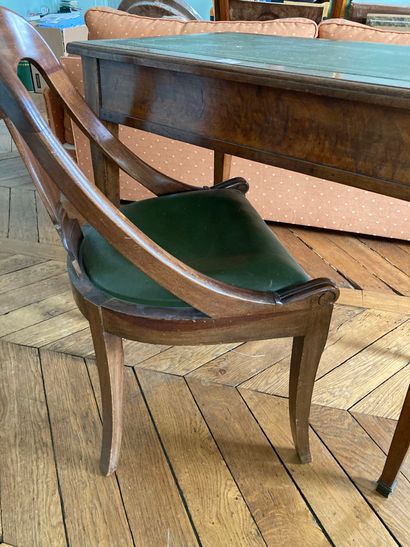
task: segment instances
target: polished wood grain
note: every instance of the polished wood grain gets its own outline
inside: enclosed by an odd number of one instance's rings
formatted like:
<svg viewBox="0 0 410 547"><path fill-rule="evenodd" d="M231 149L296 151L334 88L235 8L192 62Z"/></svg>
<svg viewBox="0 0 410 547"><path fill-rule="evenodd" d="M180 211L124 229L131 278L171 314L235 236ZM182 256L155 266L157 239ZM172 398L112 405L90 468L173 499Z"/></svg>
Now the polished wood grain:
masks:
<svg viewBox="0 0 410 547"><path fill-rule="evenodd" d="M97 117L106 92L102 84L100 63L90 56L84 64L86 72L94 75L84 81L89 107L75 90L58 61L32 26L11 11L0 7L0 29L3 39L0 43L0 111L68 254L68 271L75 301L84 317L84 324L78 319L78 310L69 310L49 320L6 335L4 340L26 345L29 338L39 347L47 346L56 340L56 330L68 336L85 328L85 320L89 320L99 371L103 411L103 437L100 467L104 474L111 474L117 467L121 441L123 338L141 342L168 345L228 343L272 338L293 337L304 341L304 350L299 354L299 341L295 346L295 355L291 365L296 371L292 373L291 420L297 450L302 460L309 461L308 418L315 371L326 339L330 317L339 293L333 282L325 278L318 278L280 292L266 292L243 289L217 281L195 270L168 253L128 220L118 209L118 168L128 173L157 195L198 189L165 176L149 166L129 151ZM150 308L112 298L92 285L82 267L80 247L83 236L79 224L84 221L88 222L122 255L160 285L191 306L186 308ZM13 70L20 58L28 58L39 68L53 92L58 94L69 115L93 142L96 187L88 181L45 123ZM14 279L0 278L0 291L8 291L22 283L17 274ZM259 544L259 533L253 530L250 519L244 516L246 522L244 536ZM247 185L243 179L234 179L226 185L246 191ZM41 271L44 265L38 264L31 268ZM306 350L309 339L312 347Z"/></svg>
<svg viewBox="0 0 410 547"><path fill-rule="evenodd" d="M369 13L376 13L376 8L378 14L394 14L400 16L400 14L409 16L409 7L405 3L400 6L401 2L397 2L396 6L394 2L383 4L378 4L376 5L369 0L368 2L356 2L352 1L349 7L348 14L348 18L353 21L365 24ZM343 13L338 16L343 17Z"/></svg>
<svg viewBox="0 0 410 547"><path fill-rule="evenodd" d="M294 337L291 358L289 382L289 407L292 436L295 443L299 448L299 456L302 463L309 463L311 459L309 444L309 424L310 402L312 398L314 383L321 356L326 344L332 312L329 308L329 313L312 315L311 322L307 331L303 336Z"/></svg>
<svg viewBox="0 0 410 547"><path fill-rule="evenodd" d="M407 62L408 48L378 44L312 40L234 33L124 40L96 41L69 44L69 51L98 62L101 86L98 115L106 121L127 125L215 150L219 153L242 157L403 199L410 199L409 180L409 164L406 141L410 120L410 75ZM133 82L133 85L110 86L111 79L120 82ZM351 57L356 58L359 69L352 69ZM343 141L343 149L331 144Z"/></svg>
<svg viewBox="0 0 410 547"><path fill-rule="evenodd" d="M121 338L104 330L102 314L99 308L95 307L90 312L89 319L99 376L100 390L104 395L102 399L103 433L101 464L101 472L105 475L109 475L117 468L122 434L123 379L124 359L123 347Z"/></svg>
<svg viewBox="0 0 410 547"><path fill-rule="evenodd" d="M215 20L245 21L254 20L263 21L284 18L293 18L298 17L310 19L318 23L322 21L327 5L326 3L320 4L312 3L312 4L293 2L281 3L269 2L269 3L246 0L214 0L215 16Z"/></svg>

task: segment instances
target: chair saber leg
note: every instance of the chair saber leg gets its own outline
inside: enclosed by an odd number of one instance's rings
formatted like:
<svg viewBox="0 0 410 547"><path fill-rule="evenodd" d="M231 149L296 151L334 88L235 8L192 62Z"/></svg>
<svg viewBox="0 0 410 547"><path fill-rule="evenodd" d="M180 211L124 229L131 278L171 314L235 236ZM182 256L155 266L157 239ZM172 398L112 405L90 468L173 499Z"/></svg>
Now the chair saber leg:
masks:
<svg viewBox="0 0 410 547"><path fill-rule="evenodd" d="M124 362L122 338L109 333L104 332L99 313L93 313L94 317L90 321L90 325L95 352L98 371L102 403L103 431L100 464L100 469L103 474L108 476L116 470L118 463L121 445L122 429L123 380L123 372Z"/></svg>
<svg viewBox="0 0 410 547"><path fill-rule="evenodd" d="M292 435L297 454L302 463L309 463L311 459L309 440L309 419L314 383L321 356L326 343L333 306L326 306L312 318L310 328L304 336L295 337L293 342L290 371L289 396L289 410Z"/></svg>
<svg viewBox="0 0 410 547"><path fill-rule="evenodd" d="M383 470L381 476L378 480L376 490L385 497L388 497L390 493L394 490L396 483L396 479L410 446L410 386L407 393L391 444Z"/></svg>

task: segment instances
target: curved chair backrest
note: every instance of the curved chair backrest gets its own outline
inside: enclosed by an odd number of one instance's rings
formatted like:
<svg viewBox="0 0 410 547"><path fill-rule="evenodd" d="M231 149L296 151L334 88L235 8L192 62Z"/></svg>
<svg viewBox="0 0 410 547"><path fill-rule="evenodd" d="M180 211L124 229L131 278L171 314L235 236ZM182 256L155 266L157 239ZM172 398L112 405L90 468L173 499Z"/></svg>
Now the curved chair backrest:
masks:
<svg viewBox="0 0 410 547"><path fill-rule="evenodd" d="M132 153L110 133L94 114L74 88L57 59L42 38L28 22L10 10L0 7L0 116L4 117L22 153L40 193L54 220L59 226L64 235L63 240L70 251L75 255L82 233L70 219L61 195L121 254L159 284L195 308L212 317L238 316L251 313L266 313L275 308L277 297L272 293L264 293L240 289L214 280L192 269L168 253L135 226L86 178L61 145L41 116L17 76L17 65L22 58L35 64L49 85L60 97L70 115L91 140L96 143L110 160L157 194L191 190L189 186L169 178L150 167Z"/></svg>
<svg viewBox="0 0 410 547"><path fill-rule="evenodd" d="M197 12L186 2L183 0L122 0L117 9L132 14L149 17L160 18L176 18L184 20L200 20L201 18Z"/></svg>

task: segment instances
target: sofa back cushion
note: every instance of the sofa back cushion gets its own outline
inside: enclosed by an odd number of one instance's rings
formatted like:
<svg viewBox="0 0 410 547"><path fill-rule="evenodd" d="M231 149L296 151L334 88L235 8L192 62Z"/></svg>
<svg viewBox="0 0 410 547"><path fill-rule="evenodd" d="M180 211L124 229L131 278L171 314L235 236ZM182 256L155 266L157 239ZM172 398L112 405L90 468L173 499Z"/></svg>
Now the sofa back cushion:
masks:
<svg viewBox="0 0 410 547"><path fill-rule="evenodd" d="M330 19L319 24L319 38L325 39L336 40L376 42L399 45L410 45L410 32L400 31L394 31L371 27L355 22L342 19Z"/></svg>
<svg viewBox="0 0 410 547"><path fill-rule="evenodd" d="M85 19L89 32L89 39L108 39L135 38L168 35L222 32L234 32L310 38L317 38L318 28L315 22L308 19L298 18L281 19L266 21L219 21L215 22L207 21L182 21L171 19L159 19L139 16L108 8L92 8L87 11Z"/></svg>

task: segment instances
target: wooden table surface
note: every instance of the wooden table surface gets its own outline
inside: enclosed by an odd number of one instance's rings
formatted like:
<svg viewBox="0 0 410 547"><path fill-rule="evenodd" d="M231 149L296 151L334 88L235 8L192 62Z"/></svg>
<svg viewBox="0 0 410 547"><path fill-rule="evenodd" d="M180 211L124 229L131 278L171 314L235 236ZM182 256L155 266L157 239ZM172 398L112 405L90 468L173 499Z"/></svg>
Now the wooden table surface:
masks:
<svg viewBox="0 0 410 547"><path fill-rule="evenodd" d="M68 51L83 56L87 100L102 120L116 124L124 124L212 149L219 153L235 155L403 199L410 200L410 47L379 44L329 41L233 33L220 33L125 40L103 40L69 44Z"/></svg>
<svg viewBox="0 0 410 547"><path fill-rule="evenodd" d="M340 83L349 81L403 89L410 100L410 46L402 46L373 43L324 40L314 40L307 38L295 38L235 33L214 33L182 36L170 36L136 39L96 40L83 43L81 54L93 55L103 58L104 51L109 59L113 52L122 56L128 55L146 57L154 55L171 61L176 59L190 61L213 68L216 63L231 73L241 68L246 68L248 74L257 74L263 71L268 71L278 77L287 73L302 76L316 76Z"/></svg>

